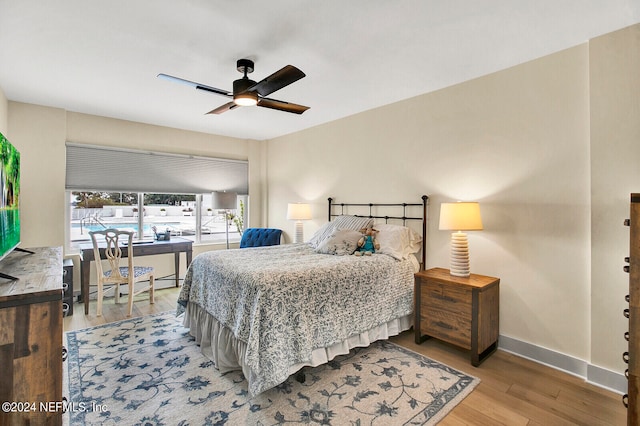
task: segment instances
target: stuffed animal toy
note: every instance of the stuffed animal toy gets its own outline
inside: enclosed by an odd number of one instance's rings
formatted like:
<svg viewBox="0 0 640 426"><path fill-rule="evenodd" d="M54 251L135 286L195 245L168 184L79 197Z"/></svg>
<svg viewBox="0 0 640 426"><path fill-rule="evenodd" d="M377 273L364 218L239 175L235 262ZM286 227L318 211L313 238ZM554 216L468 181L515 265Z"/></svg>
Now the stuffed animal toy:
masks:
<svg viewBox="0 0 640 426"><path fill-rule="evenodd" d="M378 232L375 228L363 228L361 230L362 236L359 240L357 245L358 247L354 254L357 256L363 256L361 255L371 256L375 251L380 249L380 244L376 241L375 237Z"/></svg>

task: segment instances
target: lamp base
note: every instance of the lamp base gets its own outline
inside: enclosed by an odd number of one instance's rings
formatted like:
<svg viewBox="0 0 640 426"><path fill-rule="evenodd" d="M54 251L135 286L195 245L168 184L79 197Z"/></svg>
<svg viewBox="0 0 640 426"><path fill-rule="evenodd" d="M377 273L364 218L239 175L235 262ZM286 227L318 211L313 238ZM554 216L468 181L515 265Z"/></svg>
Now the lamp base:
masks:
<svg viewBox="0 0 640 426"><path fill-rule="evenodd" d="M303 222L301 221L296 221L295 226L295 237L294 242L296 243L300 243L304 242L303 237Z"/></svg>
<svg viewBox="0 0 640 426"><path fill-rule="evenodd" d="M226 233L225 231L226 237L226 247L227 251L230 247L229 242L229 229L228 212L225 212L225 227Z"/></svg>
<svg viewBox="0 0 640 426"><path fill-rule="evenodd" d="M462 232L453 232L451 235L450 264L450 276L469 277L470 275L468 242L466 233Z"/></svg>

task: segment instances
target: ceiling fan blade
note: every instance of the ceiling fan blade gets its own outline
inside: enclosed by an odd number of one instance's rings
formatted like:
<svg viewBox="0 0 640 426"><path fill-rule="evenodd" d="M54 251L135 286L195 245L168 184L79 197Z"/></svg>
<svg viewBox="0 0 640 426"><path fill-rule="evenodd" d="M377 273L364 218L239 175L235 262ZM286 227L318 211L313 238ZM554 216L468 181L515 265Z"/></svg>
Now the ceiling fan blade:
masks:
<svg viewBox="0 0 640 426"><path fill-rule="evenodd" d="M291 65L287 65L278 71L277 71L246 90L256 92L262 96L266 96L306 76L305 73Z"/></svg>
<svg viewBox="0 0 640 426"><path fill-rule="evenodd" d="M233 102L229 102L205 114L221 114L227 111L235 108L239 106Z"/></svg>
<svg viewBox="0 0 640 426"><path fill-rule="evenodd" d="M177 77L161 73L156 77L170 81L188 85L197 89L209 92L228 97L233 97L232 93L225 90L209 86L199 83L187 80Z"/></svg>
<svg viewBox="0 0 640 426"><path fill-rule="evenodd" d="M305 106L277 100L268 98L260 98L257 105L258 106L288 112L297 114L301 114L310 108Z"/></svg>

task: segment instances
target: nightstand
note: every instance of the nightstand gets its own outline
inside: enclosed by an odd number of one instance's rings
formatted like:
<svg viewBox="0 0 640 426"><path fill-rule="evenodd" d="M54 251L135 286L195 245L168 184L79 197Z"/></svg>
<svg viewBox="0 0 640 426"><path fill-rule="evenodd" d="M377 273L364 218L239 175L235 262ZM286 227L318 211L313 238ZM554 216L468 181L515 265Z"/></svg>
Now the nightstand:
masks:
<svg viewBox="0 0 640 426"><path fill-rule="evenodd" d="M497 349L499 332L499 278L472 274L468 277L458 277L450 275L449 270L441 267L415 273L415 313L414 322L415 340L418 345L431 336L471 351L470 352L471 365L477 366Z"/></svg>

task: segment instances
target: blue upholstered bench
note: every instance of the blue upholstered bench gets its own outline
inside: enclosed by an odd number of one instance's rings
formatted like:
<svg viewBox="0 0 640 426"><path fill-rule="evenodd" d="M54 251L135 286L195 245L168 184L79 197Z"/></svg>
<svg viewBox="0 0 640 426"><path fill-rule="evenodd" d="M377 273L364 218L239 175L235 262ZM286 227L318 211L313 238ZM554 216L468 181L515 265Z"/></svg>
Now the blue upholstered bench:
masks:
<svg viewBox="0 0 640 426"><path fill-rule="evenodd" d="M247 228L243 233L239 248L280 245L282 230L273 228Z"/></svg>

